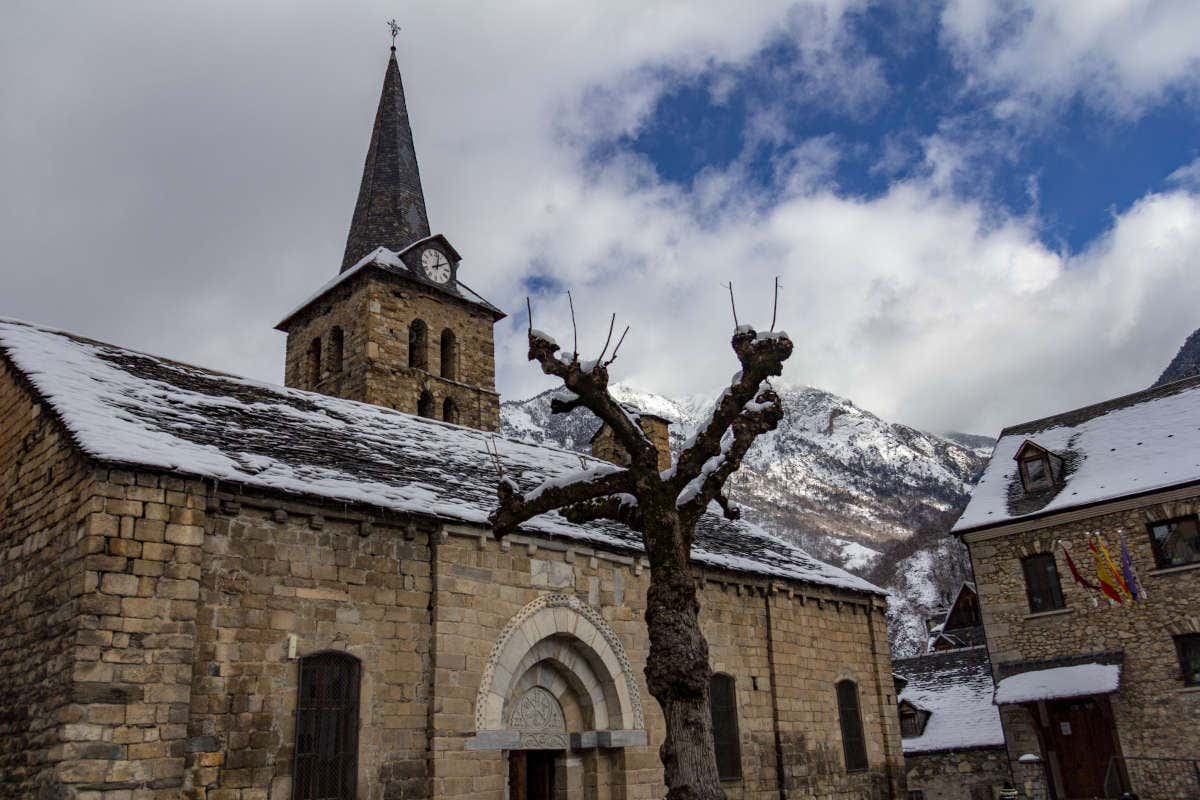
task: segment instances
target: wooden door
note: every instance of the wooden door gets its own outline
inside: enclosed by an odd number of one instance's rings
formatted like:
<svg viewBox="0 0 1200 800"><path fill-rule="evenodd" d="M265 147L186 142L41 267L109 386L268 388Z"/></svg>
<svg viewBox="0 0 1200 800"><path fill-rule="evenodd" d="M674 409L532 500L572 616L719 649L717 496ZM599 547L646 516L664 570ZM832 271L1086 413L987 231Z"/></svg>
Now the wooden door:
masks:
<svg viewBox="0 0 1200 800"><path fill-rule="evenodd" d="M1066 798L1072 800L1079 798L1104 798L1104 781L1110 760L1115 754L1114 732L1107 704L1091 697L1047 703L1049 720L1049 739L1058 759Z"/></svg>
<svg viewBox="0 0 1200 800"><path fill-rule="evenodd" d="M553 800L555 785L555 751L511 751L509 758L509 800Z"/></svg>

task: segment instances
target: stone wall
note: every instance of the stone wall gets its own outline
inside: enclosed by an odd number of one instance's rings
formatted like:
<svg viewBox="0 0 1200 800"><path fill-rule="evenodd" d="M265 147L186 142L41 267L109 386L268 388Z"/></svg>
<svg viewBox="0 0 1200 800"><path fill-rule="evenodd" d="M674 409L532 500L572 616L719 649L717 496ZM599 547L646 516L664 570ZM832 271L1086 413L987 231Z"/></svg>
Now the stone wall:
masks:
<svg viewBox="0 0 1200 800"><path fill-rule="evenodd" d="M906 755L908 792L919 791L923 793L923 800L993 800L1000 789L1012 780L1006 750L1002 747Z"/></svg>
<svg viewBox="0 0 1200 800"><path fill-rule="evenodd" d="M457 407L459 424L491 431L499 430L499 397L495 390L493 319L490 313L404 279L375 270L368 275L352 277L300 314L289 324L285 366L285 385L417 414L420 395L427 390L433 397L432 417L443 420L445 399L449 397ZM409 324L417 318L426 322L426 369L409 368ZM453 379L441 376L440 347L442 331L448 329L455 333L456 373ZM314 339L322 340L321 379L314 384L308 379L308 351ZM336 371L330 343L333 327L341 327L344 339L342 370Z"/></svg>
<svg viewBox="0 0 1200 800"><path fill-rule="evenodd" d="M63 432L19 381L0 357L0 556L3 566L0 576L0 797L55 796L59 780L86 777L74 767L79 758L97 754L107 756L110 745L63 740L87 722L85 713L70 705L73 699L84 700L103 686L74 687L74 680L90 678L88 664L76 671L76 648L93 647L94 633L80 629L80 606L86 550L78 538L88 532L83 523L91 493L90 470L67 446Z"/></svg>
<svg viewBox="0 0 1200 800"><path fill-rule="evenodd" d="M742 577L711 575L702 593L702 619L715 669L735 678L744 777L726 785L731 798L780 798L775 719L779 718L785 782L789 797L898 797L903 785L903 766L881 602L812 587L777 588ZM449 798L503 797L508 762L500 750L468 750L468 741L475 730L474 705L495 643L505 624L536 598L549 592L575 596L596 610L622 643L644 708L649 743L615 750L586 751L578 757L578 775L563 778L580 785L609 783L593 797L638 799L662 796L662 779L657 750L663 739L663 723L657 705L645 689L643 672L647 651L642 605L650 574L641 561L570 544L511 537L501 544L485 537L450 535L435 547L434 691L440 702L433 716L435 796ZM870 761L869 770L848 776L844 771L834 684L846 676L858 681Z"/></svg>
<svg viewBox="0 0 1200 800"><path fill-rule="evenodd" d="M1122 754L1128 758L1193 756L1200 751L1200 730L1193 722L1200 717L1200 691L1184 686L1172 635L1200 629L1200 571L1196 567L1156 570L1147 527L1149 522L1200 511L1200 495L1162 502L1144 500L1111 513L1063 515L1043 527L1006 534L967 534L993 667L1009 661L1052 658L1108 651L1124 652L1121 690L1111 698ZM1086 533L1100 531L1111 549L1116 548L1122 531L1148 597L1144 602L1113 605L1073 581L1058 541L1067 544L1079 569L1094 578L1095 571L1087 549ZM1029 613L1021 559L1035 552L1054 552L1066 606L1065 610L1035 615ZM1011 758L1039 751L1029 715L1020 709L1004 709L1002 715Z"/></svg>
<svg viewBox="0 0 1200 800"><path fill-rule="evenodd" d="M0 381L5 435L0 440L4 504L5 555L12 560L4 590L5 635L3 675L7 726L13 735L3 738L4 780L20 788L14 796L31 796L35 779L43 796L89 800L129 798L135 790L139 799L178 797L183 778L205 500L203 484L176 478L92 467L74 453L69 441L7 374Z"/></svg>
<svg viewBox="0 0 1200 800"><path fill-rule="evenodd" d="M328 650L347 652L361 661L358 797L367 799L428 797L426 734L430 699L429 642L430 567L427 535L406 524L373 521L363 514L252 498L217 497L208 518L203 551L195 669L192 675L192 711L189 723L188 797L224 800L279 800L291 797L299 657Z"/></svg>

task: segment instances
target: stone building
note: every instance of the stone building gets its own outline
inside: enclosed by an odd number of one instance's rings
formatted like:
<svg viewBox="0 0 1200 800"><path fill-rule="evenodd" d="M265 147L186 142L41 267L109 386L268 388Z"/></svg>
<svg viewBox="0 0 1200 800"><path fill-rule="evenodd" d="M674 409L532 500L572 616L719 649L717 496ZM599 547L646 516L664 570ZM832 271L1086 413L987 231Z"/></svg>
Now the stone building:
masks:
<svg viewBox="0 0 1200 800"><path fill-rule="evenodd" d="M649 576L639 537L614 522L577 526L550 514L497 542L485 520L495 504L497 464L525 490L594 462L585 455L498 438L491 326L502 314L460 282L464 262L444 237L430 235L395 56L390 61L341 274L286 318L288 388L242 379L20 322L0 320L0 620L0 796L87 800L272 800L434 798L651 798L664 794L659 759L664 720L645 690L644 596ZM714 670L713 713L722 776L731 798L893 798L903 794L904 778L881 590L755 528L711 513L700 522L694 556Z"/></svg>
<svg viewBox="0 0 1200 800"><path fill-rule="evenodd" d="M950 606L932 626L926 654L892 661L898 687L898 711L906 768L909 800L992 800L1012 780L999 714L993 703L993 683L974 584L964 583Z"/></svg>
<svg viewBox="0 0 1200 800"><path fill-rule="evenodd" d="M1200 797L1200 582L1200 535L1197 516L1200 510L1200 379L1191 378L1005 429L979 483L954 529L970 549L1010 762L1017 782L1033 797L1113 797L1126 787L1146 798ZM1112 590L1119 602L1098 591L1101 574L1090 548L1107 550L1113 563L1110 584L1120 579L1133 591Z"/></svg>

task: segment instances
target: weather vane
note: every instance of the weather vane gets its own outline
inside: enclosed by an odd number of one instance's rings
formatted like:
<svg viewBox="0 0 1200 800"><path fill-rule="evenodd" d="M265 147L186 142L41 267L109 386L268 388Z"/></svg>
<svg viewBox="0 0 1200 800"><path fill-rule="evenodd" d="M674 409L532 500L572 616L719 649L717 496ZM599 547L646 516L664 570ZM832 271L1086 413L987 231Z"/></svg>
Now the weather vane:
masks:
<svg viewBox="0 0 1200 800"><path fill-rule="evenodd" d="M392 40L391 50L395 51L395 40L401 28L394 18L387 23L390 29Z"/></svg>

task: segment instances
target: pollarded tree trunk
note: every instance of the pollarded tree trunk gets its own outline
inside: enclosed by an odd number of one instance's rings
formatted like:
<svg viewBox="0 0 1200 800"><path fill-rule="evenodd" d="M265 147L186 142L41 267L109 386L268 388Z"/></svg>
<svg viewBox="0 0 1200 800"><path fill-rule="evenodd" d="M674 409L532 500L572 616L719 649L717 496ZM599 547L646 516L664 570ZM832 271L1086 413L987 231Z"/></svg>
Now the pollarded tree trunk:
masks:
<svg viewBox="0 0 1200 800"><path fill-rule="evenodd" d="M512 532L532 518L555 510L575 524L611 519L641 533L651 567L645 615L650 643L646 672L648 690L663 710L667 733L660 751L669 800L723 800L714 747L709 697L711 673L707 643L700 629L696 581L691 568L691 549L697 522L714 502L731 521L740 516L725 495L723 486L759 435L775 428L783 415L782 402L765 381L782 373L782 364L792 353L792 343L784 333L758 333L749 326L738 326L731 343L742 367L718 400L711 417L681 453L671 469L660 472L657 448L641 427L637 411L623 407L609 394L607 368L615 357L596 361L581 361L577 352L566 355L550 336L529 328L529 359L538 362L546 374L559 377L575 397L551 402L554 414L586 406L606 425L629 458L627 467L596 462L573 475L553 478L525 494L505 474L499 451L494 454L499 475L497 508L489 518L497 538Z"/></svg>
<svg viewBox="0 0 1200 800"><path fill-rule="evenodd" d="M696 581L686 557L675 543L684 541L678 512L673 508L666 512L643 509L649 517L644 534L651 563L650 585L647 592L645 616L650 644L645 672L649 692L658 702L664 713L666 736L660 750L669 800L723 800L715 756L711 711L709 701L711 674L708 645L700 626Z"/></svg>

